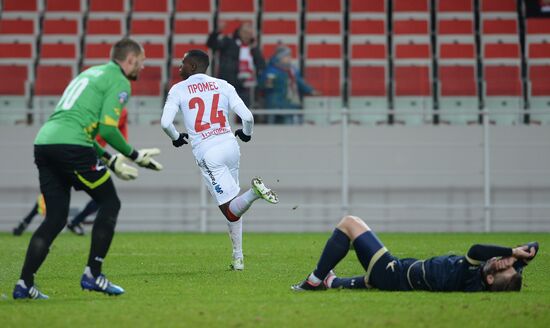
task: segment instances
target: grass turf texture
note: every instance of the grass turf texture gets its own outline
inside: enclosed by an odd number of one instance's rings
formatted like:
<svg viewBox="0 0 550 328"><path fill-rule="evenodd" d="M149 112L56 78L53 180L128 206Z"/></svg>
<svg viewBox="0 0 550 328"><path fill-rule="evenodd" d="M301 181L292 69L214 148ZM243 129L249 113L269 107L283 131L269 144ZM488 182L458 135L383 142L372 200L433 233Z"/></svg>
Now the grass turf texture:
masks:
<svg viewBox="0 0 550 328"><path fill-rule="evenodd" d="M58 237L36 278L36 284L52 299L45 301L12 301L11 293L20 271L30 234L17 238L3 232L0 236L0 327L42 326L47 327L73 326L78 327L158 327L207 326L240 327L275 326L282 327L329 326L350 327L403 326L444 327L448 326L487 327L496 325L504 327L548 327L550 320L550 256L545 246L550 244L550 234L380 234L380 238L395 256L423 258L448 253L463 254L475 242L512 245L538 240L542 246L538 256L525 271L523 292L518 293L448 293L363 291L335 290L311 293L293 293L288 286L303 279L314 267L329 234L244 234L245 272L229 272L230 244L227 234L120 233L116 235L104 267L108 278L126 288L126 294L118 297L80 291L79 280L86 261L89 245L89 234L84 238L65 233ZM336 270L340 276L364 273L352 250Z"/></svg>

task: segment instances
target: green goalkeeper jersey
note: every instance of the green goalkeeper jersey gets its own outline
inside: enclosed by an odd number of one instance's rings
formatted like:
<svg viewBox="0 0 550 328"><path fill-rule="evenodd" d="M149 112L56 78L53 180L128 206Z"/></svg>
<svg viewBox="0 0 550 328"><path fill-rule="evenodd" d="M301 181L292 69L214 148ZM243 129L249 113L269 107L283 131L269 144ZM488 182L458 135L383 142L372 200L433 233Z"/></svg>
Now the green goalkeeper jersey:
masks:
<svg viewBox="0 0 550 328"><path fill-rule="evenodd" d="M118 129L118 123L121 112L130 97L130 83L123 73L120 67L115 62L110 62L104 65L94 66L83 72L73 79L66 88L53 113L37 134L34 145L63 144L94 146L94 140L96 135L101 128L115 128L118 135L111 134L110 141L102 135L109 144L125 155L131 154L132 149L124 140Z"/></svg>

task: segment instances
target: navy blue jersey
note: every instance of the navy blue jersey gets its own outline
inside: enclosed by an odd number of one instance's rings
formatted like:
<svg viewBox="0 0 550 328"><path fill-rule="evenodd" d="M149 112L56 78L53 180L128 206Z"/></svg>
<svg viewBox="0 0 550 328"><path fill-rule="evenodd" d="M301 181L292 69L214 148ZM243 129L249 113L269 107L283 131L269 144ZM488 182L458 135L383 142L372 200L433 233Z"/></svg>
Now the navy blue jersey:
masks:
<svg viewBox="0 0 550 328"><path fill-rule="evenodd" d="M433 291L480 291L485 290L485 286L482 281L481 269L482 265L475 265L470 263L465 256L448 255L444 256L433 257L423 262L424 266L426 281Z"/></svg>

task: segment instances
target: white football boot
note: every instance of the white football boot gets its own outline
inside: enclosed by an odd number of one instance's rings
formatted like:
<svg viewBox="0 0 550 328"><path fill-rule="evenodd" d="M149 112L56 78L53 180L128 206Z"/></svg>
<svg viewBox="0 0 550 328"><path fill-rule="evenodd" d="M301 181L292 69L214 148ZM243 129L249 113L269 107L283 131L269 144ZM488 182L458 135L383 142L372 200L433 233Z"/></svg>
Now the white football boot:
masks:
<svg viewBox="0 0 550 328"><path fill-rule="evenodd" d="M266 187L261 178L257 177L254 177L251 182L253 191L261 198L272 204L277 204L279 201L277 194L270 189Z"/></svg>
<svg viewBox="0 0 550 328"><path fill-rule="evenodd" d="M243 271L244 269L244 260L241 256L241 258L235 258L230 265L230 269L236 271Z"/></svg>

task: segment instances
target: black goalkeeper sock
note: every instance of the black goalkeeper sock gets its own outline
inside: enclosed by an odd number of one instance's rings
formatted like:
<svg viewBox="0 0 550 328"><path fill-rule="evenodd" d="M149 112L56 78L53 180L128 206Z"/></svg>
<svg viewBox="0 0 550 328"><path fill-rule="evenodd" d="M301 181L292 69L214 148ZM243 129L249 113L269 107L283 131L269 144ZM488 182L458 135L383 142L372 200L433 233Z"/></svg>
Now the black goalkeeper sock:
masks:
<svg viewBox="0 0 550 328"><path fill-rule="evenodd" d="M347 235L340 230L336 228L331 236L328 240L323 251L316 268L313 273L318 279L323 280L327 275L347 254L349 250L350 246L350 240Z"/></svg>

